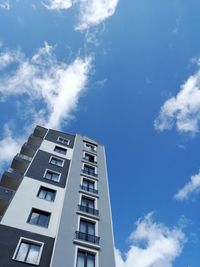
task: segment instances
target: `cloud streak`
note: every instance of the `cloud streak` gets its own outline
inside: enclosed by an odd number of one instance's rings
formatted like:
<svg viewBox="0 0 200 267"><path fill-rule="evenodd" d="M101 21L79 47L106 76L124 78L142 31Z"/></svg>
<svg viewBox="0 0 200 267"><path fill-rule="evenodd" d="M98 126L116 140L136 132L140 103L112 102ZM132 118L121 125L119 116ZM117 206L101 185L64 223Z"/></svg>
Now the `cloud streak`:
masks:
<svg viewBox="0 0 200 267"><path fill-rule="evenodd" d="M45 7L50 10L65 10L70 8L73 6L77 6L79 10L78 22L75 28L76 30L80 31L87 30L92 27L98 25L110 17L113 16L116 10L118 2L118 0L47 0L42 2Z"/></svg>
<svg viewBox="0 0 200 267"><path fill-rule="evenodd" d="M72 0L45 0L47 1L42 1L42 3L47 9L52 10L60 10L67 9L71 7L72 7Z"/></svg>
<svg viewBox="0 0 200 267"><path fill-rule="evenodd" d="M130 236L130 240L131 244L129 251L125 254L125 261L123 258L120 251L116 249L116 267L171 267L174 261L181 253L186 240L185 234L183 232L180 228L173 228L171 229L160 223L154 222L152 213L148 213L144 218L139 220L136 224L136 228Z"/></svg>
<svg viewBox="0 0 200 267"><path fill-rule="evenodd" d="M199 132L200 120L200 69L194 75L190 76L186 82L182 85L180 90L177 95L167 100L161 108L158 118L154 122L155 129L159 131L169 130L175 127L178 132L190 133L194 135Z"/></svg>
<svg viewBox="0 0 200 267"><path fill-rule="evenodd" d="M200 192L200 172L195 175L191 176L190 180L189 182L185 184L185 186L178 191L175 195L174 198L177 200L183 201L184 200L188 200L191 196Z"/></svg>

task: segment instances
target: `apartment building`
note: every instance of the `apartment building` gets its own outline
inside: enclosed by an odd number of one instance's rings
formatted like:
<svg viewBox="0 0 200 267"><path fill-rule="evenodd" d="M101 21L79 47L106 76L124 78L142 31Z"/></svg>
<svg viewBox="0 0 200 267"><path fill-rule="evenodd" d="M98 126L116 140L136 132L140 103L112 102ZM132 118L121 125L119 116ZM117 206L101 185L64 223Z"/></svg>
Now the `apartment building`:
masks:
<svg viewBox="0 0 200 267"><path fill-rule="evenodd" d="M14 157L10 168L2 176L0 184L0 267L23 267L27 266L54 267L115 267L112 222L105 154L104 146L89 138L78 134L74 135L38 126L29 137L26 143L21 147L21 151Z"/></svg>

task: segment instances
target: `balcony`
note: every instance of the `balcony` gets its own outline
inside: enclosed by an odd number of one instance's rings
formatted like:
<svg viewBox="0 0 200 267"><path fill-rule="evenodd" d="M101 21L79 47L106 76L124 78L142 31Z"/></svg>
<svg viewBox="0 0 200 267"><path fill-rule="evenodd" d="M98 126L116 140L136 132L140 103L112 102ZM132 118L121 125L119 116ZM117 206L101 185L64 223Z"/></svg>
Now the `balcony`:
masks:
<svg viewBox="0 0 200 267"><path fill-rule="evenodd" d="M84 212L97 216L99 216L99 210L92 208L91 208L87 206L82 205L78 205L79 212L80 211Z"/></svg>
<svg viewBox="0 0 200 267"><path fill-rule="evenodd" d="M98 177L98 176L93 170L87 169L82 169L82 171L83 173L94 177Z"/></svg>
<svg viewBox="0 0 200 267"><path fill-rule="evenodd" d="M80 185L80 188L85 191L95 194L98 194L98 190L95 189L88 186Z"/></svg>
<svg viewBox="0 0 200 267"><path fill-rule="evenodd" d="M99 237L85 233L77 231L75 232L76 236L76 240L77 239L93 243L99 245L100 237Z"/></svg>
<svg viewBox="0 0 200 267"><path fill-rule="evenodd" d="M45 128L38 125L37 125L35 129L34 128L34 132L33 135L37 137L44 138L48 130L48 129Z"/></svg>
<svg viewBox="0 0 200 267"><path fill-rule="evenodd" d="M33 134L32 134L29 136L28 143L34 145L38 147L40 146L43 140L43 138L39 136L37 136Z"/></svg>
<svg viewBox="0 0 200 267"><path fill-rule="evenodd" d="M24 143L21 149L20 154L27 155L25 156L33 157L36 152L38 148L39 147L35 145L27 142L25 143Z"/></svg>
<svg viewBox="0 0 200 267"><path fill-rule="evenodd" d="M11 168L10 168L6 171L5 171L2 177L1 182L0 181L1 186L8 188L6 189L17 190L18 187L22 180L23 176L23 172L21 172L15 169Z"/></svg>
<svg viewBox="0 0 200 267"><path fill-rule="evenodd" d="M25 172L25 171L30 163L30 162L32 159L31 157L18 153L14 158L11 165L11 168L18 170L22 171L20 172Z"/></svg>
<svg viewBox="0 0 200 267"><path fill-rule="evenodd" d="M7 208L14 194L14 191L4 187L0 186L0 221Z"/></svg>

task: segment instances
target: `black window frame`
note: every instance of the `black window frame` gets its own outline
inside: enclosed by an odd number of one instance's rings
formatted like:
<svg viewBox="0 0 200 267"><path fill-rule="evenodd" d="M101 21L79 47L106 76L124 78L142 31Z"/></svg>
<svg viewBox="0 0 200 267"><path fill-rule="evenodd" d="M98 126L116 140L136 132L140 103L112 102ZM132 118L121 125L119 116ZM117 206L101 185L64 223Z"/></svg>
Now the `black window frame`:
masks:
<svg viewBox="0 0 200 267"><path fill-rule="evenodd" d="M62 167L64 166L64 159L58 158L60 157L52 156L51 155L49 162L51 164L55 166ZM54 161L59 161L63 163L60 165L52 162L52 159L56 160Z"/></svg>
<svg viewBox="0 0 200 267"><path fill-rule="evenodd" d="M50 212L44 211L36 208L32 208L28 218L27 223L31 224L32 225L39 226L44 228L48 228L50 220L51 214ZM34 213L39 215L37 219L37 222L35 223L31 221L32 219L33 212ZM40 223L42 216L46 216L47 218L47 223L46 221L45 225Z"/></svg>
<svg viewBox="0 0 200 267"><path fill-rule="evenodd" d="M67 153L67 149L57 145L54 147L54 152L64 155L68 154ZM61 151L62 151L62 152L61 153Z"/></svg>
<svg viewBox="0 0 200 267"><path fill-rule="evenodd" d="M37 197L44 200L51 202L54 202L55 200L56 194L56 190L42 186L41 185L38 191L37 196ZM48 194L48 193L52 193L53 195L53 199L52 197L50 201L48 198L47 199ZM45 193L44 197L42 197L40 196L41 192L42 191L46 191L46 195Z"/></svg>
<svg viewBox="0 0 200 267"><path fill-rule="evenodd" d="M79 253L85 254L84 255L84 267L87 267L88 256L90 256L94 257L94 262L93 260L94 266L92 267L96 267L96 253L93 253L93 252L81 249L78 249L77 252L77 254L76 267L80 267L78 265L78 261Z"/></svg>
<svg viewBox="0 0 200 267"><path fill-rule="evenodd" d="M43 178L48 180L54 182L58 183L60 181L61 173L54 171L50 169L46 169L44 174ZM58 176L58 180L54 180L47 177L47 173L49 173L58 175L57 178Z"/></svg>

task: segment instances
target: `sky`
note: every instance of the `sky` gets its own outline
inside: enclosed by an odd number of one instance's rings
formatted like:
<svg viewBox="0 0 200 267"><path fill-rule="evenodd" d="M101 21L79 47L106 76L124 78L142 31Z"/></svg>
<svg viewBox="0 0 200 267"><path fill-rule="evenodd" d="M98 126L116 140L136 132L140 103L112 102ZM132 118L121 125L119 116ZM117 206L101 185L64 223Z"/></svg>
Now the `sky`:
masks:
<svg viewBox="0 0 200 267"><path fill-rule="evenodd" d="M200 61L199 15L200 2L196 0L150 0L31 0L0 0L0 127L0 167L1 173L8 167L12 159L37 124L58 130L85 135L105 145L106 150L115 241L116 267L199 267L200 229L199 203L200 199L200 160L198 147L200 147Z"/></svg>

